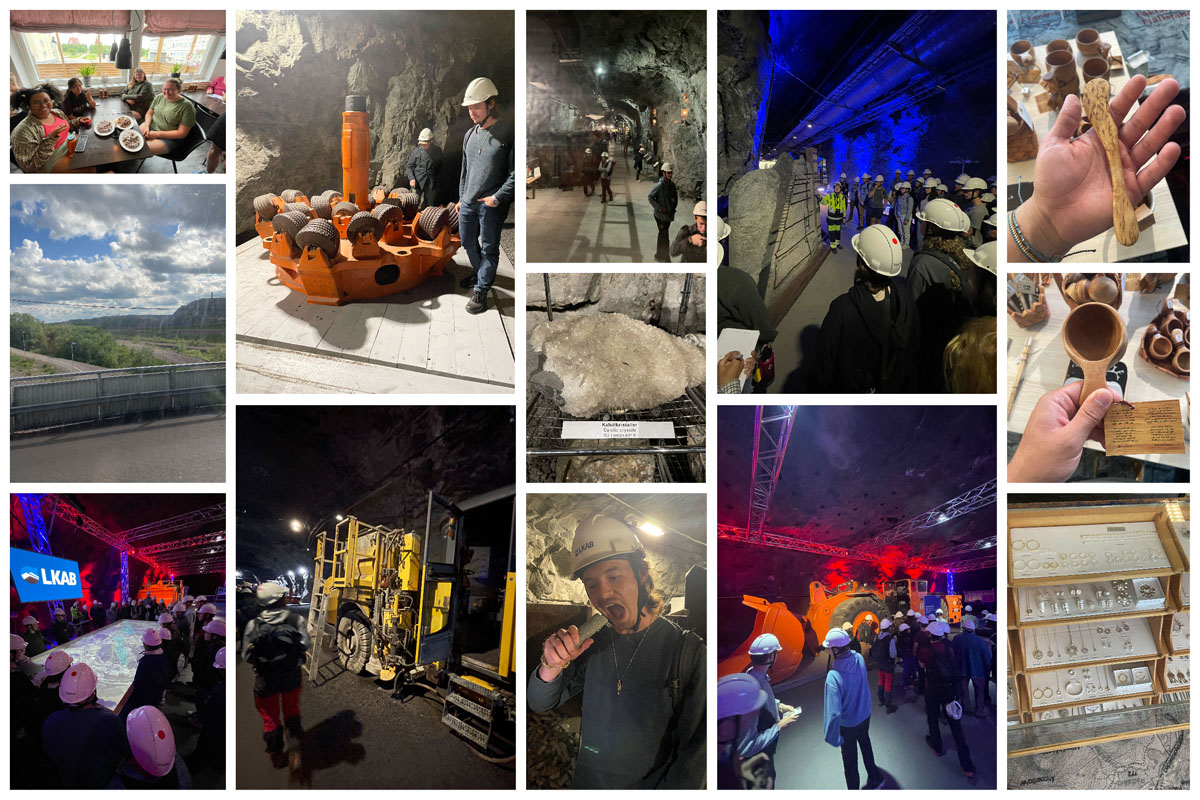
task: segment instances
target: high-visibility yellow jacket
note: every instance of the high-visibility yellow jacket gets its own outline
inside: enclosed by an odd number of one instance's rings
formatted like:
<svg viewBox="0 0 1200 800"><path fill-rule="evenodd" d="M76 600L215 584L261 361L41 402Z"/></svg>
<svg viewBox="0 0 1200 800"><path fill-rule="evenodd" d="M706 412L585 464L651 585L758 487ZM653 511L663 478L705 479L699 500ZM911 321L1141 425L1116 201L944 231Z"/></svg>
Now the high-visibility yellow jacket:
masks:
<svg viewBox="0 0 1200 800"><path fill-rule="evenodd" d="M847 201L845 195L840 193L834 193L825 196L820 202L828 207L828 216L836 218L840 218L844 217L847 205Z"/></svg>

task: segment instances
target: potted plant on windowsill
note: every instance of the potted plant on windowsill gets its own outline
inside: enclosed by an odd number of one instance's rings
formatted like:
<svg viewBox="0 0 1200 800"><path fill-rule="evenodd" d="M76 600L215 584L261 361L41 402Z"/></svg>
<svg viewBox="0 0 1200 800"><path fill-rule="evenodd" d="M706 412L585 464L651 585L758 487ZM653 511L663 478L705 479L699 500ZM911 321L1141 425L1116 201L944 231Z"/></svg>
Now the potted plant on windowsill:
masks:
<svg viewBox="0 0 1200 800"><path fill-rule="evenodd" d="M185 67L185 63L174 63L172 67L171 77L180 78L184 67Z"/></svg>
<svg viewBox="0 0 1200 800"><path fill-rule="evenodd" d="M91 80L96 71L96 67L93 65L86 65L79 68L79 73L82 83L85 88L91 88Z"/></svg>

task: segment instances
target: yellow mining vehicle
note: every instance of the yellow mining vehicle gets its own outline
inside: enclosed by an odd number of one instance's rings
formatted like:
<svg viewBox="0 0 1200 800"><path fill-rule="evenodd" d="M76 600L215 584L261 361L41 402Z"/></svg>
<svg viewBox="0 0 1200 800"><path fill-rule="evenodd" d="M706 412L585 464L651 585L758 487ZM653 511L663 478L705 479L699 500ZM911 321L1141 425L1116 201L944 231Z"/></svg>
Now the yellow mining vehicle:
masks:
<svg viewBox="0 0 1200 800"><path fill-rule="evenodd" d="M332 531L318 534L308 625L314 644L307 670L314 683L324 680L331 665L391 683L394 697L420 685L437 691L443 699L443 722L489 757L508 758L515 746L515 606L514 489L508 487L455 506L431 493L423 532L370 524L350 515L337 522Z"/></svg>

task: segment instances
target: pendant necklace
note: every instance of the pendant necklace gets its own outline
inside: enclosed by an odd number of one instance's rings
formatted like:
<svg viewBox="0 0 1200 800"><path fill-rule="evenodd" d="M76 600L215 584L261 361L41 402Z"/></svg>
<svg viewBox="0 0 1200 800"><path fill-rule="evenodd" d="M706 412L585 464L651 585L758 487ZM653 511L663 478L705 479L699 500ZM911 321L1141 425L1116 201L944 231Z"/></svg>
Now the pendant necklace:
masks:
<svg viewBox="0 0 1200 800"><path fill-rule="evenodd" d="M612 650L614 659L614 667L617 677L617 694L620 695L623 688L622 676L627 673L635 658L638 651L645 640L646 636L644 634L635 647L623 673L619 669L616 656L616 638L614 637L613 646Z"/></svg>

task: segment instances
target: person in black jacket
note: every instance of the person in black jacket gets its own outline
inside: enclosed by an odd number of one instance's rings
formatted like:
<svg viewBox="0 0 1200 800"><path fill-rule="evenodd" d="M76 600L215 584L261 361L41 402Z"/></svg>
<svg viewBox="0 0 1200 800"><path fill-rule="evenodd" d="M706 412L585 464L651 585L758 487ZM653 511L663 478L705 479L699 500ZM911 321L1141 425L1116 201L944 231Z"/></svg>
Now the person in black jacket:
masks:
<svg viewBox="0 0 1200 800"><path fill-rule="evenodd" d="M678 195L676 186L673 182L673 165L666 161L661 167L661 177L648 194L648 200L652 207L658 231L655 261L670 263L669 244L669 236L670 226L675 216L678 203Z"/></svg>
<svg viewBox="0 0 1200 800"><path fill-rule="evenodd" d="M442 168L443 156L441 148L432 142L433 132L428 128L424 128L419 134L418 145L412 152L406 166L406 175L409 181L409 186L419 195L419 207L423 208L434 203L436 192L436 184Z"/></svg>
<svg viewBox="0 0 1200 800"><path fill-rule="evenodd" d="M98 630L106 624L106 615L104 607L99 600L94 600L90 612L90 617L92 621L92 630Z"/></svg>
<svg viewBox="0 0 1200 800"><path fill-rule="evenodd" d="M142 706L160 707L163 702L165 690L170 682L171 676L168 658L164 652L162 640L157 629L147 629L142 638L144 651L139 661L131 688L122 710L122 719L133 710Z"/></svg>
<svg viewBox="0 0 1200 800"><path fill-rule="evenodd" d="M852 238L851 244L858 256L854 284L850 291L834 299L821 326L817 347L817 389L823 392L907 392L915 390L915 363L920 341L920 323L910 293L894 285L892 278L902 270L902 249L896 234L885 226L876 224L868 227Z"/></svg>

